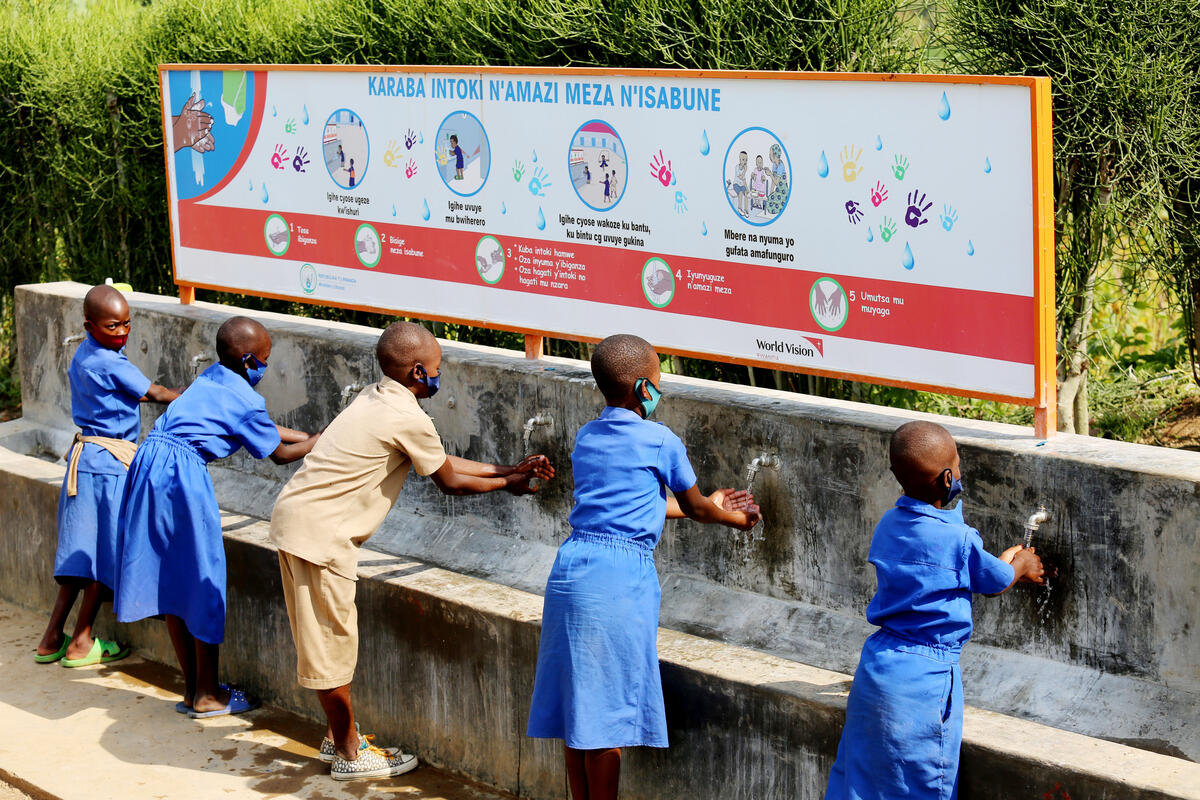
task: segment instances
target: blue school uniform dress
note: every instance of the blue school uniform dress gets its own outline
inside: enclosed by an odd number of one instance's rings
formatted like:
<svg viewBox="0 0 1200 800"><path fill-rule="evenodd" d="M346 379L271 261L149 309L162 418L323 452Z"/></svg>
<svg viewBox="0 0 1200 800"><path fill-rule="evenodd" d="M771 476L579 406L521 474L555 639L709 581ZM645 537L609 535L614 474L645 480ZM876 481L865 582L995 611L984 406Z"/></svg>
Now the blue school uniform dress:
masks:
<svg viewBox="0 0 1200 800"><path fill-rule="evenodd" d="M660 604L660 587L653 557L665 520L666 500L664 486L682 493L697 483L682 442L672 431L627 409L606 407L600 417L579 429L572 454L575 505L569 518L573 533L560 548L547 582L537 668L527 736L563 739L569 748L588 749L636 746L668 747L667 732L656 643Z"/></svg>
<svg viewBox="0 0 1200 800"><path fill-rule="evenodd" d="M120 565L114 607L119 622L129 622L164 613L182 617L191 635L207 643L220 644L224 637L226 600L226 567L219 510L206 463L229 456L243 446L256 458L266 457L280 445L280 434L266 412L265 403L242 376L218 363L205 370L156 422L131 465L121 509Z"/></svg>
<svg viewBox="0 0 1200 800"><path fill-rule="evenodd" d="M964 700L958 658L972 631L972 593L995 594L1013 582L1014 568L986 551L978 532L963 522L962 504L944 510L902 495L877 525L868 558L876 570L878 589L866 612L868 621L881 628L865 642L848 701L846 722L825 796L826 800L891 800L896 797L945 800L956 798Z"/></svg>
<svg viewBox="0 0 1200 800"><path fill-rule="evenodd" d="M128 470L117 458L99 445L84 442L77 466L77 494L69 497L67 480L63 482L58 505L58 541L54 572L56 579L81 578L98 581L111 588L115 586L119 508ZM140 400L153 383L121 352L103 347L87 333L75 352L68 371L73 419L83 435L136 441L140 423Z"/></svg>

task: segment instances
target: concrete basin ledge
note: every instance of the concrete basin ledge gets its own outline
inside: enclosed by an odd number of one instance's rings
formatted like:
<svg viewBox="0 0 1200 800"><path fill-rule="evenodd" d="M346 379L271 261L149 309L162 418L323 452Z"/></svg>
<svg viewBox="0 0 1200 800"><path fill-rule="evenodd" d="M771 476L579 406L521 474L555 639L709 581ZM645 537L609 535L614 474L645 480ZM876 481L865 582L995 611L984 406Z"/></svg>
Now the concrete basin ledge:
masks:
<svg viewBox="0 0 1200 800"><path fill-rule="evenodd" d="M356 694L363 725L416 750L431 763L526 798L562 797L558 747L522 736L534 671L542 601L538 595L433 566L416 559L363 549L360 565L359 599L363 637ZM659 629L659 642L673 743L670 751L631 751L624 779L624 798L712 798L818 797L835 753L850 675L667 629ZM974 798L1038 797L1060 785L1073 798L1200 800L1200 765L970 707L965 712L963 796ZM225 511L222 518L229 561L230 612L223 670L275 704L320 719L313 697L294 684L294 655L266 521ZM48 568L53 556L53 537L36 535L53 530L55 506L64 467L0 447L0 495L9 498L0 540L0 591L9 601L44 611L53 591ZM147 657L172 664L171 648L161 624L149 621L118 628ZM33 426L20 421L0 425L0 441L37 439Z"/></svg>

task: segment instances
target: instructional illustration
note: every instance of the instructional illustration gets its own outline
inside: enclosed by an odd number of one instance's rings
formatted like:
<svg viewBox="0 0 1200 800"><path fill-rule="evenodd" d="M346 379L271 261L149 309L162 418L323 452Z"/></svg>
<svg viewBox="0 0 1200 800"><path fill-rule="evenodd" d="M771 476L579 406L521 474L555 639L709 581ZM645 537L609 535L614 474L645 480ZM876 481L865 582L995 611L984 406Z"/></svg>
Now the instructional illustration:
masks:
<svg viewBox="0 0 1200 800"><path fill-rule="evenodd" d="M763 127L751 127L740 132L730 144L725 157L724 172L725 193L731 207L737 215L751 225L764 226L776 220L787 206L791 192L791 172L790 161L781 141L775 134Z"/></svg>
<svg viewBox="0 0 1200 800"><path fill-rule="evenodd" d="M322 143L325 164L334 183L345 189L353 189L361 185L366 176L370 155L368 134L361 117L349 109L341 108L331 114L324 127Z"/></svg>
<svg viewBox="0 0 1200 800"><path fill-rule="evenodd" d="M612 126L601 120L590 120L579 127L571 138L568 161L572 185L580 200L591 209L605 212L616 206L624 195L628 173L628 159L622 138Z"/></svg>
<svg viewBox="0 0 1200 800"><path fill-rule="evenodd" d="M480 190L490 174L491 156L489 140L483 125L477 117L469 112L460 111L448 115L439 126L436 137L436 159L439 174L447 188L456 194L465 197L472 196Z"/></svg>

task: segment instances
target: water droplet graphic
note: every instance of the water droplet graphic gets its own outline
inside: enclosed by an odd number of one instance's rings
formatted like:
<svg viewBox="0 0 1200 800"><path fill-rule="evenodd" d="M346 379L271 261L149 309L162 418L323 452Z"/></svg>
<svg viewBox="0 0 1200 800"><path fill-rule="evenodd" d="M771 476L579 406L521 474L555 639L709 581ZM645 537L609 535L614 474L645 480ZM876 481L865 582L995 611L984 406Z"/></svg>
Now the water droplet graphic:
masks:
<svg viewBox="0 0 1200 800"><path fill-rule="evenodd" d="M702 156L707 156L710 151L710 143L706 129L702 133L702 140L700 148L700 152Z"/></svg>
<svg viewBox="0 0 1200 800"><path fill-rule="evenodd" d="M424 140L423 135L423 133L419 132L418 133L418 143L419 143L423 144Z"/></svg>
<svg viewBox="0 0 1200 800"><path fill-rule="evenodd" d="M867 242L873 242L874 238L872 229L868 226L868 233L866 239Z"/></svg>
<svg viewBox="0 0 1200 800"><path fill-rule="evenodd" d="M397 209L394 203L392 206L392 215L393 217L397 216Z"/></svg>
<svg viewBox="0 0 1200 800"><path fill-rule="evenodd" d="M303 115L302 121L304 125L308 125L310 120L309 115L306 104L302 106Z"/></svg>
<svg viewBox="0 0 1200 800"><path fill-rule="evenodd" d="M273 105L272 108L272 115L273 117L277 116L277 110L275 105Z"/></svg>
<svg viewBox="0 0 1200 800"><path fill-rule="evenodd" d="M883 149L883 145L882 140L880 135L877 135L876 143L875 148L877 151L881 151Z"/></svg>
<svg viewBox="0 0 1200 800"><path fill-rule="evenodd" d="M911 270L915 267L915 262L912 251L908 243L906 243L902 264L906 270Z"/></svg>
<svg viewBox="0 0 1200 800"><path fill-rule="evenodd" d="M536 163L538 161L538 157L535 149L533 152L532 150L532 162Z"/></svg>
<svg viewBox="0 0 1200 800"><path fill-rule="evenodd" d="M673 186L677 184L677 173L673 172L672 174L671 181L671 185Z"/></svg>
<svg viewBox="0 0 1200 800"><path fill-rule="evenodd" d="M948 120L951 115L951 111L947 96L945 92L943 92L940 103L938 112L938 116L944 121Z"/></svg>
<svg viewBox="0 0 1200 800"><path fill-rule="evenodd" d="M262 185L262 202L265 204L269 202L269 196L266 184L265 185L265 181Z"/></svg>
<svg viewBox="0 0 1200 800"><path fill-rule="evenodd" d="M967 251L968 256L973 256L975 252L975 249L971 240L968 240L968 244Z"/></svg>
<svg viewBox="0 0 1200 800"><path fill-rule="evenodd" d="M539 206L537 218L537 226L538 230L545 230L546 226L546 222L542 208Z"/></svg>
<svg viewBox="0 0 1200 800"><path fill-rule="evenodd" d="M253 182L254 181L250 180L248 186L249 191L253 191L254 185L253 187Z"/></svg>
<svg viewBox="0 0 1200 800"><path fill-rule="evenodd" d="M427 200L423 200L422 220L428 221L431 215Z"/></svg>
<svg viewBox="0 0 1200 800"><path fill-rule="evenodd" d="M985 157L985 166L984 170L985 174L989 174L992 170L992 166L990 162L990 158Z"/></svg>
<svg viewBox="0 0 1200 800"><path fill-rule="evenodd" d="M502 202L501 207L501 214L503 215L507 213L506 203Z"/></svg>
<svg viewBox="0 0 1200 800"><path fill-rule="evenodd" d="M820 157L817 173L819 177L824 178L828 177L829 173L829 165L824 151L822 151Z"/></svg>
<svg viewBox="0 0 1200 800"><path fill-rule="evenodd" d="M702 221L702 236L707 236L708 234L708 230L706 225L707 224Z"/></svg>

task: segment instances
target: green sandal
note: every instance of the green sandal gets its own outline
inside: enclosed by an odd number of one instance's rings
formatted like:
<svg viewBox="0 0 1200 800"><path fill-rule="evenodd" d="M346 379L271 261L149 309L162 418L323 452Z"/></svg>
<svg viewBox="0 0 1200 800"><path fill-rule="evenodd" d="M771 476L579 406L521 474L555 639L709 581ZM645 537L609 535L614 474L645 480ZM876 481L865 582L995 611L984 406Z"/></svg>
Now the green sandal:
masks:
<svg viewBox="0 0 1200 800"><path fill-rule="evenodd" d="M35 654L35 662L43 664L56 662L64 657L70 641L70 638L64 635L62 644L57 652L48 654Z"/></svg>
<svg viewBox="0 0 1200 800"><path fill-rule="evenodd" d="M114 641L110 641L95 637L92 648L87 655L79 659L63 658L60 663L63 667L71 668L87 666L95 664L106 663L127 657L130 653L130 647L120 645Z"/></svg>

